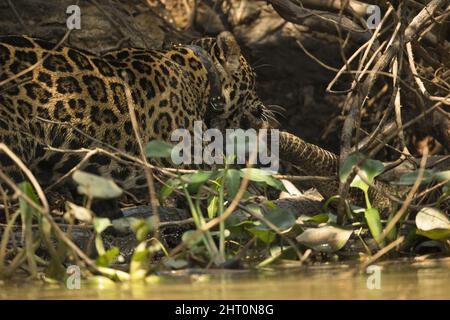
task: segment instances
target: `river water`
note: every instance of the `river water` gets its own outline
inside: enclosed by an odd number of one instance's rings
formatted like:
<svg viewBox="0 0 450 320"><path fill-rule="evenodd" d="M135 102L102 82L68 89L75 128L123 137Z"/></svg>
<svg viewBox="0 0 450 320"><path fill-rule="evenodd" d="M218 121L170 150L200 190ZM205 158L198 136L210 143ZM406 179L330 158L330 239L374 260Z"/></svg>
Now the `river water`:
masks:
<svg viewBox="0 0 450 320"><path fill-rule="evenodd" d="M25 281L4 282L0 283L0 299L234 299L238 300L247 299L450 299L450 262L448 258L441 260L429 260L420 263L402 262L382 263L372 269L370 274L366 272L356 272L354 266L347 264L336 264L307 267L290 266L254 271L230 271L216 270L207 272L195 270L167 273L154 277L157 281L145 284L137 283L124 283L102 287L82 282L80 289L70 290L63 285L53 285L38 283L31 284Z"/></svg>

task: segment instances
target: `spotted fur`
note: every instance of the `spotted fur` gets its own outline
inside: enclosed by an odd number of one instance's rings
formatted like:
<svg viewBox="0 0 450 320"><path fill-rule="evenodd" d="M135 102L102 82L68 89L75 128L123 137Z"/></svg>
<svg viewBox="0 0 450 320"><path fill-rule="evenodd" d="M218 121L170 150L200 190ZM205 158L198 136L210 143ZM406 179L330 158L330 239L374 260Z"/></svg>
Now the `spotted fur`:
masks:
<svg viewBox="0 0 450 320"><path fill-rule="evenodd" d="M44 186L52 183L80 162L84 154L49 150L48 147L66 150L85 148L104 147L103 143L131 154L138 154L138 148L133 131L125 91L126 86L130 89L141 134L144 142L154 139L169 139L172 130L179 128L193 129L194 120L204 121L204 126L224 128L260 125L264 107L255 94L255 75L241 53L238 45L230 33L222 33L216 38L201 39L193 43L206 51L214 65L220 80L224 107L220 114L215 114L211 123L206 123L208 104L211 92L207 71L200 58L188 46L178 45L168 50L122 49L100 57L88 52L64 46L58 47L43 40L22 36L0 36L0 83L8 81L0 86L0 141L6 144L26 163ZM127 188L131 188L137 184L137 176L130 166L119 166L115 160L103 155L96 155L85 165L84 170L113 178ZM0 152L0 167L17 180L22 180L21 174L9 157ZM37 67L12 81L7 80L37 63ZM80 134L75 128L85 133Z"/></svg>

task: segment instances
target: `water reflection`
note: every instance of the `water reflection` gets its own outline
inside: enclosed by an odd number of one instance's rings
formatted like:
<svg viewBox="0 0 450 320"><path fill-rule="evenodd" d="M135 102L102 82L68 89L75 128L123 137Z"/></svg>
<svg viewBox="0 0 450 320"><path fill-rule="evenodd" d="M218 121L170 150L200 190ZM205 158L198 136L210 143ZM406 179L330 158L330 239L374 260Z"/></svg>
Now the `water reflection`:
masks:
<svg viewBox="0 0 450 320"><path fill-rule="evenodd" d="M354 268L345 264L314 267L291 267L279 269L268 269L260 271L222 271L216 270L208 273L193 270L160 275L160 282L144 284L122 284L101 289L82 283L80 290L70 290L58 285L33 285L17 282L0 285L0 299L125 299L287 299L450 299L450 263L421 264L397 263L380 264L380 289L368 289L368 278L371 274L361 273L354 273Z"/></svg>

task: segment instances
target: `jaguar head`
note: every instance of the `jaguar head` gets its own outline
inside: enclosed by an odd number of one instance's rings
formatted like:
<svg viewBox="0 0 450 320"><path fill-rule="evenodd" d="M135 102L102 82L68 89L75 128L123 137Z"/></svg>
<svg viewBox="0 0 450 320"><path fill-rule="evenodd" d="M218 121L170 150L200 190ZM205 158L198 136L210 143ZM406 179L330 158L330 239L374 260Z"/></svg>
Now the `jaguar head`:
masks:
<svg viewBox="0 0 450 320"><path fill-rule="evenodd" d="M269 119L274 116L264 105L256 94L255 83L255 73L247 61L242 54L239 46L233 35L229 32L222 32L215 38L205 38L197 40L193 44L200 46L209 54L220 80L221 94L222 102L220 111L215 116L215 121L224 123L220 127L233 128L254 128L256 129L268 126Z"/></svg>

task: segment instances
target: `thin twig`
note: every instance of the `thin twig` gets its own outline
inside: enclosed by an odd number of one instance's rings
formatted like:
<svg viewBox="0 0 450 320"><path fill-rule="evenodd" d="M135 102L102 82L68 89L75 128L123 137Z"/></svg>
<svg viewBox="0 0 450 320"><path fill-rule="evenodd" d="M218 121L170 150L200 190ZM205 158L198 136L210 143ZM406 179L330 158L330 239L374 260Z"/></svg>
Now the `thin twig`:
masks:
<svg viewBox="0 0 450 320"><path fill-rule="evenodd" d="M389 222L383 231L380 237L380 242L384 240L385 238L395 226L397 222L401 219L409 206L422 181L428 154L428 147L426 143L425 146L422 159L421 159L419 171L416 179L412 187L407 196L400 209Z"/></svg>

